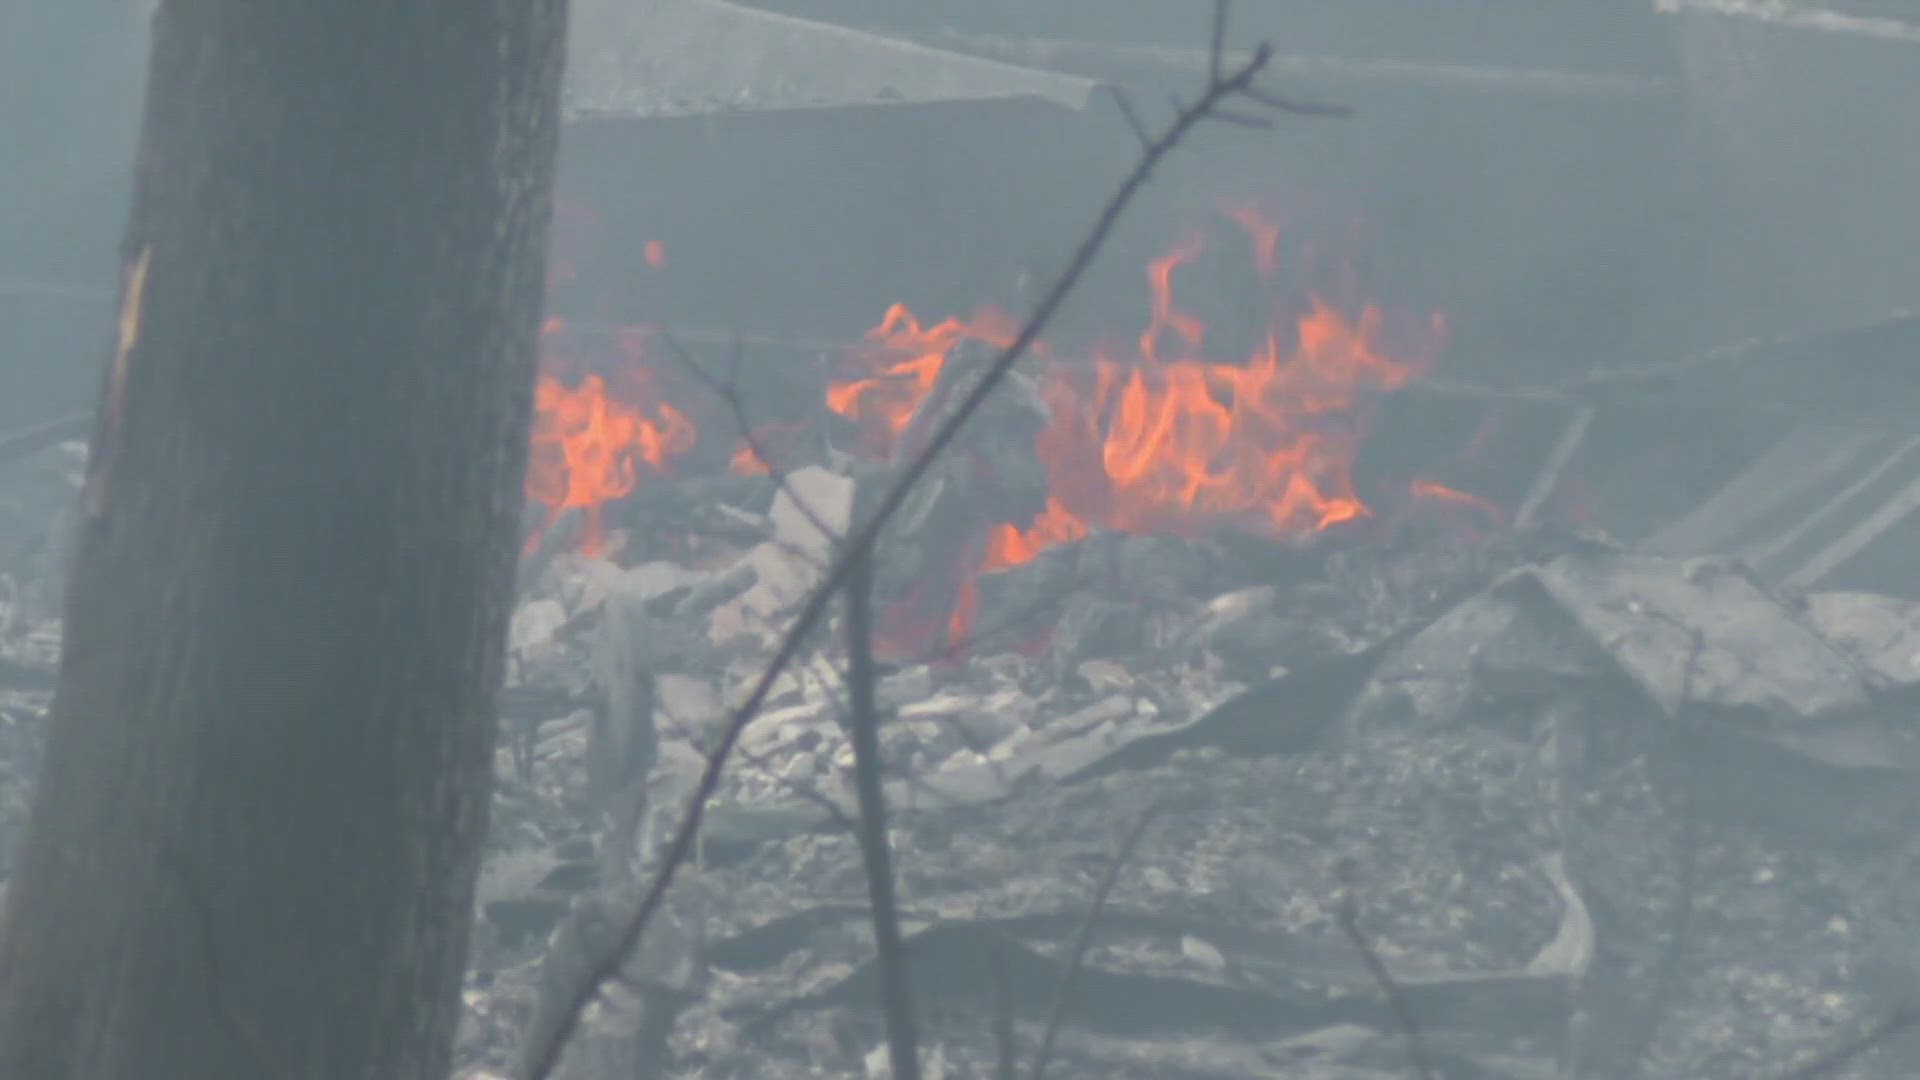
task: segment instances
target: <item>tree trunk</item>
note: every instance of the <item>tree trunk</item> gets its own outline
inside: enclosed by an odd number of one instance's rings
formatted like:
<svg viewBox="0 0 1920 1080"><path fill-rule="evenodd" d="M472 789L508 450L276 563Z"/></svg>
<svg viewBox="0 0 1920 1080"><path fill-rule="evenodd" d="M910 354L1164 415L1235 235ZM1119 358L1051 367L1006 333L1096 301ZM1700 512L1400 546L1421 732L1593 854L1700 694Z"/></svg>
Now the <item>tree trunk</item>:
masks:
<svg viewBox="0 0 1920 1080"><path fill-rule="evenodd" d="M0 950L0 1076L37 1080L444 1080L448 1067L473 890L489 799L495 704L512 589L558 112L566 0L163 0L158 10L116 348L103 389L49 743Z"/></svg>

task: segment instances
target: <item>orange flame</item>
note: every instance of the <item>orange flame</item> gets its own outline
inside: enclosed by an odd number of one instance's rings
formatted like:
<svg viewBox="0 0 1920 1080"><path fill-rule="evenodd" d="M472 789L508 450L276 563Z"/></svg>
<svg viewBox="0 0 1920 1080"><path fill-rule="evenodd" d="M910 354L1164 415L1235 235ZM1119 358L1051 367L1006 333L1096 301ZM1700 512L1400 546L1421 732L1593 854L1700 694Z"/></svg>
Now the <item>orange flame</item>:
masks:
<svg viewBox="0 0 1920 1080"><path fill-rule="evenodd" d="M1204 322L1175 304L1173 272L1199 255L1205 245L1197 235L1187 237L1146 267L1151 301L1149 321L1131 356L1094 355L1090 378L1054 364L1043 377L1051 417L1034 447L1048 471L1050 498L1045 511L1024 529L1008 524L994 528L988 542L987 568L1019 564L1050 544L1083 537L1094 525L1132 533L1192 534L1223 520L1255 521L1280 536L1315 531L1371 513L1353 489L1351 472L1370 402L1423 373L1445 335L1438 317L1413 337L1411 355L1396 355L1386 346L1385 315L1374 305L1347 314L1316 295L1298 316L1277 309L1260 344L1238 364L1207 358ZM966 336L1004 346L1014 328L995 313L923 328L905 308L895 304L862 344L861 357L876 375L832 386L828 407L863 424L863 446L885 450L934 384L947 349ZM1255 265L1265 278L1274 270L1279 229L1250 209L1229 214L1252 237Z"/></svg>
<svg viewBox="0 0 1920 1080"><path fill-rule="evenodd" d="M971 632L978 606L978 584L972 576L968 576L961 582L946 629L946 641L950 649L966 642Z"/></svg>
<svg viewBox="0 0 1920 1080"><path fill-rule="evenodd" d="M1237 207L1226 211L1227 215L1246 232L1253 247L1253 257L1256 269L1263 279L1271 279L1278 270L1277 250L1280 231L1279 226L1269 220L1259 210L1249 207Z"/></svg>
<svg viewBox="0 0 1920 1080"><path fill-rule="evenodd" d="M1133 532L1188 532L1209 518L1261 516L1280 534L1316 530L1369 513L1353 490L1350 472L1361 433L1360 414L1371 396L1397 388L1420 371L1419 363L1392 359L1381 350L1381 312L1369 307L1350 320L1316 297L1294 328L1292 348L1283 354L1279 336L1272 331L1244 364L1217 363L1200 357L1200 330L1161 300L1156 315L1186 349L1178 358L1128 366L1105 358L1096 361L1097 378L1092 396L1056 397L1055 427L1064 403L1072 431L1104 427L1100 453L1107 490L1101 499L1080 498L1067 508L1081 515L1095 514L1111 527ZM1056 447L1040 450L1059 488L1069 487L1071 466ZM1151 331L1142 344L1165 341L1168 335ZM1165 286L1162 274L1154 278L1156 292Z"/></svg>
<svg viewBox="0 0 1920 1080"><path fill-rule="evenodd" d="M633 391L620 400L610 394L602 376L592 373L571 388L550 372L537 376L526 491L529 498L548 508L549 523L567 508L580 508L586 517L580 548L588 554L598 553L605 539L600 516L603 504L632 492L642 472L665 476L669 462L694 446L695 427L682 413L649 394L645 367L632 370ZM542 333L551 334L563 329L557 320L549 320Z"/></svg>
<svg viewBox="0 0 1920 1080"><path fill-rule="evenodd" d="M1345 312L1321 296L1308 296L1304 313L1276 306L1259 344L1239 363L1207 357L1205 323L1174 301L1173 275L1205 248L1199 235L1189 235L1146 267L1151 303L1148 324L1128 354L1096 350L1089 367L1050 363L1041 374L1050 419L1033 446L1049 477L1046 509L1023 528L1006 522L988 531L981 570L1026 563L1047 546L1084 537L1095 526L1130 533L1195 534L1224 521L1250 522L1275 535L1299 535L1370 515L1350 475L1372 402L1424 373L1444 340L1445 326L1437 316L1412 334L1404 349L1389 347L1387 319L1376 305ZM856 350L856 360L869 375L829 387L827 405L859 426L864 450L890 452L917 407L936 385L944 358L955 343L970 338L1003 348L1017 328L995 311L923 327L906 308L896 303ZM1256 211L1236 208L1227 215L1249 234L1255 268L1266 280L1276 272L1279 229ZM964 639L977 607L977 591L970 576L961 582L946 632L949 643Z"/></svg>
<svg viewBox="0 0 1920 1080"><path fill-rule="evenodd" d="M1036 556L1044 547L1081 538L1087 534L1086 525L1063 507L1056 497L1049 499L1045 509L1025 531L1010 524L1000 524L990 535L985 562L985 569L994 569L1022 564Z"/></svg>
<svg viewBox="0 0 1920 1080"><path fill-rule="evenodd" d="M879 325L868 331L853 353L855 365L878 374L830 386L825 397L828 408L859 426L862 448L873 453L886 453L904 430L918 405L934 388L948 350L963 340L979 340L999 348L1011 343L1018 328L1001 313L985 308L969 320L948 319L925 328L902 303L889 306Z"/></svg>
<svg viewBox="0 0 1920 1080"><path fill-rule="evenodd" d="M738 475L767 475L770 470L750 441L742 439L737 445L730 459L729 471Z"/></svg>
<svg viewBox="0 0 1920 1080"><path fill-rule="evenodd" d="M1351 471L1373 402L1423 373L1446 335L1438 316L1402 340L1376 306L1343 307L1319 294L1304 297L1304 310L1276 303L1256 343L1235 360L1209 354L1208 326L1177 303L1172 280L1206 245L1196 233L1147 265L1150 314L1144 330L1129 347L1102 346L1078 363L1066 363L1035 346L1049 419L1032 446L1049 479L1046 508L1024 527L1012 522L983 527L981 570L1019 565L1050 545L1076 540L1097 528L1133 533L1193 535L1226 522L1248 523L1278 536L1300 535L1371 514L1355 491ZM599 506L629 493L644 473L661 474L695 443L694 424L650 391L640 356L644 334L622 342L638 384L611 396L601 377L590 375L571 388L550 374L539 382L528 493L555 515L570 506L585 510L589 552L602 544ZM893 304L846 358L858 376L827 387L826 406L855 425L861 450L878 456L893 453L917 410L935 390L947 355L964 340L1004 349L1018 332L1013 320L992 309L924 325L902 304ZM979 600L970 568L956 577L951 611L937 618L916 617L919 633L944 633L949 644L965 638ZM1254 210L1234 209L1226 214L1248 234L1254 268L1267 280L1277 272L1280 229ZM742 439L729 464L735 473L765 472L751 439ZM1416 482L1415 495L1482 506L1473 496ZM648 241L642 252L650 265L665 265L665 248Z"/></svg>

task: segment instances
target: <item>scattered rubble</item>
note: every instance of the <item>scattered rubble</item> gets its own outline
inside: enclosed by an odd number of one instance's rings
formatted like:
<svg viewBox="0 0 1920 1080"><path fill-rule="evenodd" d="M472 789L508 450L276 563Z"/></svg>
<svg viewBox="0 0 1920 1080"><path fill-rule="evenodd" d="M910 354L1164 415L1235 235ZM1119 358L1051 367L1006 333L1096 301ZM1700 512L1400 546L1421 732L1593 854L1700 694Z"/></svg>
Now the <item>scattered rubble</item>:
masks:
<svg viewBox="0 0 1920 1080"><path fill-rule="evenodd" d="M1053 1070L1060 1077L1405 1075L1404 1025L1354 938L1380 960L1445 1076L1763 1076L1848 1037L1920 995L1920 955L1894 947L1920 915L1920 840L1913 836L1920 666L1920 600L1866 591L1808 592L1824 576L1752 556L1803 527L1755 509L1762 487L1740 480L1650 541L1625 545L1554 525L1551 499L1600 427L1579 409L1543 413L1544 466L1513 482L1535 523L1467 536L1446 529L1328 532L1286 543L1219 530L1184 538L1093 531L974 577L973 632L891 650L878 688L903 911L932 1075L992 1075L1004 1030L1023 1057L1033 1054L1094 892L1139 814L1155 811L1092 934ZM777 478L693 479L633 498L699 510L612 536L597 557L535 544L511 628L493 836L481 882L460 1060L466 1080L510 1075L527 1033L553 1023L559 987L617 932L731 709L889 467L822 461ZM861 854L845 827L853 812L838 628L825 627L778 684L722 783L697 859L625 980L594 1006L566 1063L566 1077L880 1075ZM0 853L18 836L58 653L48 518L64 495L8 474L0 479L4 523L0 568ZM889 591L944 633L961 577L916 594L915 587L976 566L975 500L1035 494L984 494L965 470L939 475L888 538ZM1842 491L1819 527L1840 538L1877 512ZM1850 1076L1906 1076L1894 1050L1859 1060ZM1035 422L1030 398L987 420L1014 429ZM63 449L19 465L66 475ZM963 448L968 470L998 453L991 441Z"/></svg>

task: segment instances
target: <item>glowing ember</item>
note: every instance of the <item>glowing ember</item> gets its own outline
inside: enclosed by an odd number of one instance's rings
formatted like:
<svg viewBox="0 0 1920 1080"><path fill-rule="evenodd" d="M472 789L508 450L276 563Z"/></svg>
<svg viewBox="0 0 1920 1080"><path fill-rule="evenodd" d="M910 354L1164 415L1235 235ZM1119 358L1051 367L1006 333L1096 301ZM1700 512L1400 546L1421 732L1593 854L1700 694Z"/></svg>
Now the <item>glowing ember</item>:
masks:
<svg viewBox="0 0 1920 1080"><path fill-rule="evenodd" d="M666 268L666 251L664 243L656 238L644 241L642 250L644 261L648 267L656 270Z"/></svg>
<svg viewBox="0 0 1920 1080"><path fill-rule="evenodd" d="M650 394L645 368L635 368L623 382L631 382L616 398L600 375L590 374L571 387L546 371L537 377L526 491L529 498L547 507L549 524L567 508L580 508L586 518L580 546L588 554L597 553L605 539L600 514L602 504L632 492L642 474L665 475L669 462L693 447L696 429L682 413ZM550 320L543 332L558 333L560 325Z"/></svg>
<svg viewBox="0 0 1920 1080"><path fill-rule="evenodd" d="M798 458L801 441L813 431L811 420L785 421L775 420L755 425L739 439L729 461L728 471L736 475L770 475L776 467L784 471L788 464Z"/></svg>
<svg viewBox="0 0 1920 1080"><path fill-rule="evenodd" d="M974 579L970 576L961 583L946 630L946 641L950 649L964 643L969 637L978 605L978 587Z"/></svg>
<svg viewBox="0 0 1920 1080"><path fill-rule="evenodd" d="M768 475L769 469L751 443L743 439L738 444L730 459L729 471L738 475Z"/></svg>
<svg viewBox="0 0 1920 1080"><path fill-rule="evenodd" d="M1409 492L1416 498L1446 503L1471 509L1483 514L1495 521L1504 521L1506 516L1500 508L1477 496L1444 486L1436 482L1424 479L1416 479L1409 484Z"/></svg>

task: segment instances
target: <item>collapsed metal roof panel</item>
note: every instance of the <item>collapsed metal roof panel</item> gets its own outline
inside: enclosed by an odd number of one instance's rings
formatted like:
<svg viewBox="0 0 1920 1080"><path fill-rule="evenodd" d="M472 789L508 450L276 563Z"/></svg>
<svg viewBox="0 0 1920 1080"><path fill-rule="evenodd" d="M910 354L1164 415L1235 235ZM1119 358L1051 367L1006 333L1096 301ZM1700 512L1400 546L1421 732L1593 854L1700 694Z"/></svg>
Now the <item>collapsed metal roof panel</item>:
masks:
<svg viewBox="0 0 1920 1080"><path fill-rule="evenodd" d="M1818 588L1920 512L1920 437L1862 426L1803 424L1692 513L1648 540L1642 548L1650 553L1680 557L1732 554L1751 566L1763 578L1790 594Z"/></svg>
<svg viewBox="0 0 1920 1080"><path fill-rule="evenodd" d="M573 117L661 118L723 112L989 100L1022 97L1040 98L1074 110L1085 107L1096 85L1093 80L964 55L834 25L749 8L722 0L580 0L574 12L569 45L567 107Z"/></svg>
<svg viewBox="0 0 1920 1080"><path fill-rule="evenodd" d="M1893 45L1920 46L1920 23L1912 20L1910 8L1901 0L1899 7L1881 0L1828 0L1820 4L1790 2L1786 0L1655 0L1655 10L1662 15L1711 16L1748 21L1769 27Z"/></svg>
<svg viewBox="0 0 1920 1080"><path fill-rule="evenodd" d="M1308 77L1339 82L1395 84L1437 88L1478 88L1583 97L1614 98L1657 96L1673 89L1659 79L1633 72L1599 73L1539 67L1520 67L1469 61L1425 61L1281 52L1273 55L1266 72L1279 77ZM945 29L914 35L915 40L930 46L949 47L1010 62L1077 71L1116 80L1145 72L1189 78L1204 76L1209 67L1209 51L1198 47L1113 43L1050 37L982 34ZM1224 58L1229 67L1245 63L1252 55L1248 49L1229 49Z"/></svg>

